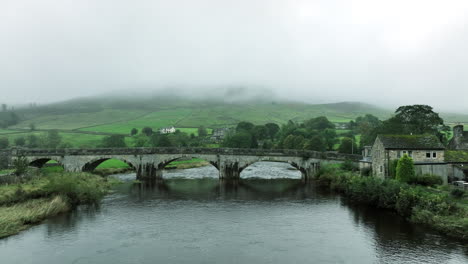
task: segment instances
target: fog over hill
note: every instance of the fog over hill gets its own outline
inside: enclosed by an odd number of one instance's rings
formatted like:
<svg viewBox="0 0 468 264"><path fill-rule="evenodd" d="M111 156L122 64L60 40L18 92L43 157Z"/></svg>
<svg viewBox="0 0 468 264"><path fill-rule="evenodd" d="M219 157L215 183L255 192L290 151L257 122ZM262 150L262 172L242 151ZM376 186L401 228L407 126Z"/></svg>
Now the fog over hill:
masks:
<svg viewBox="0 0 468 264"><path fill-rule="evenodd" d="M132 1L128 0L73 1L61 0L23 0L19 1L3 1L0 10L0 87L2 94L1 103L18 104L56 102L84 96L90 96L122 90L131 93L159 91L171 93L176 87L192 98L203 98L209 95L216 95L226 101L238 101L237 93L225 93L221 87L229 87L227 91L243 89L255 96L271 100L273 96L286 100L314 103L357 101L393 108L399 105L428 104L438 109L460 112L467 111L466 99L468 95L468 52L466 48L468 41L468 0L438 0L389 1L359 0L320 0L316 1L264 0L179 0L175 1L149 0Z"/></svg>

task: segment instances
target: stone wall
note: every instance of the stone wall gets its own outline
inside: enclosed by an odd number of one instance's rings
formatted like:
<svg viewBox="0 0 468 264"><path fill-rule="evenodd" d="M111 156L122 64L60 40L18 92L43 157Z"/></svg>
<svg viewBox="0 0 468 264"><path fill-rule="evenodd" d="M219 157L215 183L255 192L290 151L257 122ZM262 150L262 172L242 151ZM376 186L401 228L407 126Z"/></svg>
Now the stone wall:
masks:
<svg viewBox="0 0 468 264"><path fill-rule="evenodd" d="M444 163L439 163L437 164L415 164L415 167L416 175L430 174L438 176L442 179L444 184L448 184L448 165Z"/></svg>

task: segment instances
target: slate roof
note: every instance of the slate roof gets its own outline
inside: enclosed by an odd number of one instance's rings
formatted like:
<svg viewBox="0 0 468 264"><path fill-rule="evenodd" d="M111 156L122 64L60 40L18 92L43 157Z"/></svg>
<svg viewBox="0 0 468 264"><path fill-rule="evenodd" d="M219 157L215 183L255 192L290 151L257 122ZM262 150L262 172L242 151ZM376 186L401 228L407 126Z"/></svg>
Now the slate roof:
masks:
<svg viewBox="0 0 468 264"><path fill-rule="evenodd" d="M432 149L446 149L436 136L432 135L378 135L378 139L381 141L385 149L409 149L414 150L421 149L425 150Z"/></svg>

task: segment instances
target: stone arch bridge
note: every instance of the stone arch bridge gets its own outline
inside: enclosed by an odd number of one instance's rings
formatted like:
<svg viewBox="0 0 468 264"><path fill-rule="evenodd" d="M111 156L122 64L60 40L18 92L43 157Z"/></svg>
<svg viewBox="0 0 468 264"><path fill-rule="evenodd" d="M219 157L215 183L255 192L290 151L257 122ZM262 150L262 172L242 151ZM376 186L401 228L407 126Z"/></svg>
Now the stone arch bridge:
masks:
<svg viewBox="0 0 468 264"><path fill-rule="evenodd" d="M218 169L220 179L231 180L239 179L243 169L256 162L263 161L286 162L302 172L302 178L306 180L314 175L323 163L341 163L347 160L351 161L358 165L363 156L358 155L340 154L333 152L323 152L295 150L243 149L213 148L115 148L75 149L34 149L19 148L6 151L0 154L8 157L9 162L18 157L25 157L32 166L41 167L50 160L54 160L64 167L65 171L73 172L92 171L100 164L109 159L115 159L123 161L136 169L137 179L143 180L162 179L162 172L165 166L171 162L183 158L197 158L205 160Z"/></svg>

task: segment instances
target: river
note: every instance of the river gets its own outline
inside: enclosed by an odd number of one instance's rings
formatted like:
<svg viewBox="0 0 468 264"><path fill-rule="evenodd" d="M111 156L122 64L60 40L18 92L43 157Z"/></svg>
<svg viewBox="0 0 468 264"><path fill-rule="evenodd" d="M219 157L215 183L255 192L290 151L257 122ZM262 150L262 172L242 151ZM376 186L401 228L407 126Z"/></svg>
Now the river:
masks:
<svg viewBox="0 0 468 264"><path fill-rule="evenodd" d="M165 171L165 181L152 187L134 183L135 174L114 175L126 181L101 202L100 206L82 206L72 212L46 220L41 224L19 234L0 241L0 264L18 263L22 264L107 263L112 264L127 263L289 263L468 263L468 245L448 238L425 228L413 225L391 212L349 204L343 197L318 189L313 183L305 185L300 182L300 173L281 163L260 162L251 166L242 173L243 181L236 187L219 186L217 170L212 166L183 170Z"/></svg>

